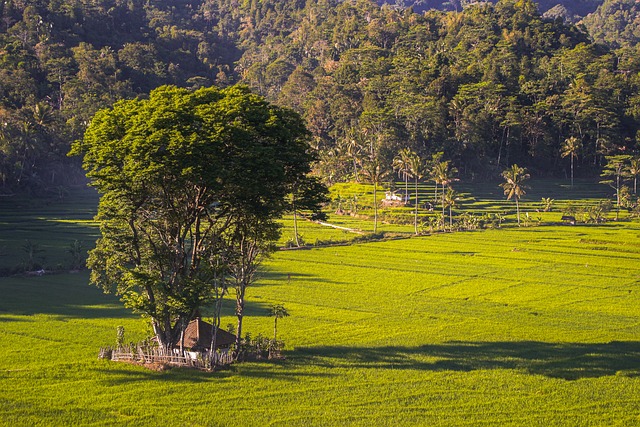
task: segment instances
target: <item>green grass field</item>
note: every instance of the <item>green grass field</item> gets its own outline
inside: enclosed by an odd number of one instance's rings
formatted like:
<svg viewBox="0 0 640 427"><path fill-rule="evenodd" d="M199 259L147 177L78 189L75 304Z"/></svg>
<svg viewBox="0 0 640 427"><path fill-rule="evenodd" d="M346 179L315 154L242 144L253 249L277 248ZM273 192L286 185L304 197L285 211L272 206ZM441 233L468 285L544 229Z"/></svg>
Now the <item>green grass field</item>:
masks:
<svg viewBox="0 0 640 427"><path fill-rule="evenodd" d="M352 245L277 252L264 266L258 285L248 290L248 312L244 328L253 334L272 334L273 319L267 316L268 304L283 303L292 315L279 321L278 334L287 344L285 361L237 364L227 371L208 373L179 369L157 372L126 364L96 360L99 346L114 343L117 325L125 326L127 340L141 340L148 332L146 323L120 306L117 300L88 285L88 273L0 277L0 425L22 426L83 425L294 426L298 425L553 426L640 426L640 223L626 221L601 225L547 226L453 233ZM79 221L88 219L75 198L71 203L31 209L28 215L44 218L40 232L51 233L50 242L58 242L55 230L64 219L60 241L96 234L95 226ZM17 221L7 206L0 208L1 222ZM23 235L2 234L6 248ZM229 310L222 324L234 321ZM31 221L22 227L33 231Z"/></svg>

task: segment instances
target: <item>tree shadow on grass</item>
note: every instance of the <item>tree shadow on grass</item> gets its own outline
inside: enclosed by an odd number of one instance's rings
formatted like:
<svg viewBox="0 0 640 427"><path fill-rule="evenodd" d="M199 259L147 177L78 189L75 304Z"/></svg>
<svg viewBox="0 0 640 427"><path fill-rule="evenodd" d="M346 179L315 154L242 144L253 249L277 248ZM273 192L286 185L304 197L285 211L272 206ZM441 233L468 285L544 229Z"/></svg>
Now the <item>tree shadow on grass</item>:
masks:
<svg viewBox="0 0 640 427"><path fill-rule="evenodd" d="M586 344L580 343L551 343L531 341L521 342L453 342L415 347L380 347L374 348L354 347L315 347L299 349L289 355L292 363L311 364L328 367L333 367L347 365L351 367L379 369L404 369L438 371L467 371L493 369L509 369L522 370L532 374L569 380L584 378L594 378L619 374L632 377L640 376L640 341Z"/></svg>
<svg viewBox="0 0 640 427"><path fill-rule="evenodd" d="M271 270L262 270L256 275L257 279L256 283L251 285L251 287L269 286L261 282L265 280L283 283L294 283L302 281L310 281L314 283L326 283L341 284L346 282L337 281L311 274L296 272L295 271L287 272Z"/></svg>
<svg viewBox="0 0 640 427"><path fill-rule="evenodd" d="M192 384L212 382L217 382L221 380L236 377L242 377L279 380L295 382L307 377L320 378L318 377L330 378L337 375L330 372L305 372L289 369L287 361L264 361L260 362L242 363L232 365L225 369L213 372L203 371L195 369L174 367L164 371L158 372L148 369L143 366L128 369L123 366L122 368L111 366L107 368L94 370L97 377L102 377L104 382L111 386L128 384L151 380L158 381L165 381L169 383L187 383ZM119 364L124 362L104 362L111 364Z"/></svg>
<svg viewBox="0 0 640 427"><path fill-rule="evenodd" d="M88 272L78 274L45 275L38 277L20 277L0 278L0 294L4 296L0 301L0 314L6 314L27 316L37 314L57 315L63 318L83 318L87 319L106 318L122 318L139 317L123 307L117 296L111 295L106 295L99 289L88 284Z"/></svg>

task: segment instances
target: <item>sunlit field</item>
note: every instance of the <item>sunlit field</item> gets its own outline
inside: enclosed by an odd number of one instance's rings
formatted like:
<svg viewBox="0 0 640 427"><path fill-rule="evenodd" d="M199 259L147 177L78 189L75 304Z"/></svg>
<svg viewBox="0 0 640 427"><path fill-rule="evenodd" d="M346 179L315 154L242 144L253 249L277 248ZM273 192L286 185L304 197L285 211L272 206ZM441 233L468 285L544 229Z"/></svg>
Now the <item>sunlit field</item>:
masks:
<svg viewBox="0 0 640 427"><path fill-rule="evenodd" d="M272 335L273 321L266 308L273 303L283 303L292 316L278 321L278 336L286 342L285 361L236 364L226 371L209 373L179 369L158 372L135 366L97 359L99 346L115 343L117 325L125 326L127 340L136 341L150 333L146 323L122 307L118 300L88 285L88 272L1 277L0 287L0 425L190 425L201 426L274 425L398 425L461 426L492 425L587 426L640 426L640 223L628 220L597 225L515 227L511 219L505 228L440 234L392 240L276 252L263 266L257 285L248 290L248 314L244 327L252 334ZM47 259L65 263L64 244L54 244L97 234L79 199L70 204L55 204L43 210L41 231L47 235ZM300 234L312 236L311 229L322 240L347 240L357 235L308 223ZM21 262L20 244L2 229L3 246L10 248L0 262ZM10 207L3 206L0 222L11 223ZM30 236L38 235L31 222L20 227ZM230 303L222 324L234 322ZM547 213L555 225L561 212ZM479 196L473 203L492 203ZM497 197L493 204L509 207Z"/></svg>

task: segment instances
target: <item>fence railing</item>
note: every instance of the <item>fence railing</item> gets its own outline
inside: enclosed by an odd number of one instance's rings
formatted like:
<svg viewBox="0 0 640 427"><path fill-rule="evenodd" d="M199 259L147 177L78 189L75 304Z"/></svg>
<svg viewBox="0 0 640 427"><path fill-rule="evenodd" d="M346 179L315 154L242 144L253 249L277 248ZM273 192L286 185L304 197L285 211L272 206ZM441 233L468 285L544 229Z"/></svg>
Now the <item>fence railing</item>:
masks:
<svg viewBox="0 0 640 427"><path fill-rule="evenodd" d="M146 364L157 363L175 366L190 367L200 369L211 369L212 367L230 365L233 361L233 355L227 352L202 353L181 351L176 349L172 352L167 352L158 347L126 346L113 349L109 347L100 349L99 358L108 359L115 361L122 361Z"/></svg>

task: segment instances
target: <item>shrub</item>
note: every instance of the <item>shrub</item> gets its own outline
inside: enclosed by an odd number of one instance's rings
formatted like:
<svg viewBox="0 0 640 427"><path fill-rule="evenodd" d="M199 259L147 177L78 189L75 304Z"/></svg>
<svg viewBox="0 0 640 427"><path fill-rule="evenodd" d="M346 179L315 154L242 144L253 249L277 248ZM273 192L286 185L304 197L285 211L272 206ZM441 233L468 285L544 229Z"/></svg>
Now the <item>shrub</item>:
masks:
<svg viewBox="0 0 640 427"><path fill-rule="evenodd" d="M240 347L238 351L238 360L259 360L279 358L281 357L281 352L284 348L285 345L283 341L270 339L260 334L259 334L254 338L248 332L240 342Z"/></svg>

